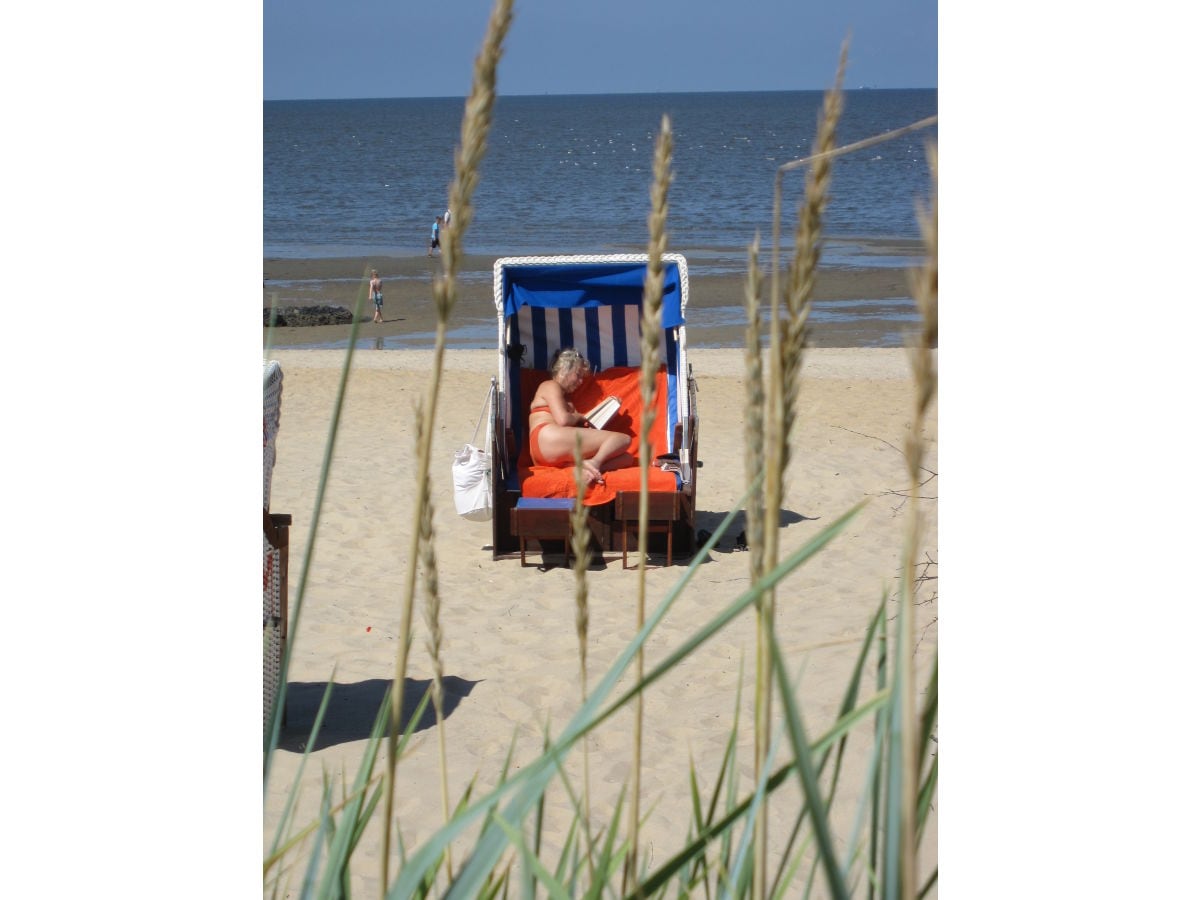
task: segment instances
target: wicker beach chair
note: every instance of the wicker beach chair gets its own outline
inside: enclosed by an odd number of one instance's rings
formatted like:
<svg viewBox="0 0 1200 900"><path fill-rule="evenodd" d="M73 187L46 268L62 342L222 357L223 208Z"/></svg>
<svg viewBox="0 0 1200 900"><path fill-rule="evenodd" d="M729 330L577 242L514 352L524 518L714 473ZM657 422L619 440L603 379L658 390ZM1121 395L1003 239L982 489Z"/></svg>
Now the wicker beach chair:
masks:
<svg viewBox="0 0 1200 900"><path fill-rule="evenodd" d="M263 381L263 486L263 715L264 733L270 728L271 716L280 687L283 653L287 635L287 580L290 515L270 512L271 481L275 459L275 443L279 428L283 373L277 361L264 362Z"/></svg>
<svg viewBox="0 0 1200 900"><path fill-rule="evenodd" d="M493 559L525 555L530 541L561 540L568 512L528 504L531 500L575 497L573 470L533 465L528 452L527 407L537 385L545 378L555 351L564 346L576 346L592 364L593 377L573 398L584 409L610 394L619 397L621 427L635 439L634 454L645 441L656 461L649 471L647 538L653 552L664 552L667 565L694 553L699 421L695 381L688 361L685 317L688 297L688 263L681 254L665 254L656 415L650 434L639 435L642 405L640 387L642 303L648 263L646 254L499 258L493 266L493 294L497 315L497 382L499 389L493 440ZM588 526L601 551L621 553L622 565L627 565L630 541L636 545L639 524L640 466L606 472L605 486L589 485L583 501L588 508Z"/></svg>

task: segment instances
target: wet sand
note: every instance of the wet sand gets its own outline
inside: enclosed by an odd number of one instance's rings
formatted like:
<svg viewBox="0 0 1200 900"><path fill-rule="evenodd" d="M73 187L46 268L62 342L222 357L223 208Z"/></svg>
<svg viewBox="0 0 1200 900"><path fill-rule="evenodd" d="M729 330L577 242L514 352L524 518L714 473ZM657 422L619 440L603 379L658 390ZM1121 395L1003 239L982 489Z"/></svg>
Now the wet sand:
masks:
<svg viewBox="0 0 1200 900"><path fill-rule="evenodd" d="M362 346L376 345L379 349L412 349L430 345L434 324L431 284L443 267L440 257L406 256L305 259L264 258L263 306L340 305L353 311L363 295L358 338ZM810 344L821 347L900 347L901 335L911 322L913 310L905 266L891 264L878 266L823 266L819 271L813 298L816 305ZM739 347L744 341L745 256L722 251L699 251L689 257L688 340L695 347ZM496 315L492 292L492 271L496 256L467 255L458 272L458 296L447 344L455 349L484 349L496 346ZM272 347L343 348L350 337L350 325L277 328L270 338ZM384 286L383 324L372 324L373 308L364 293L371 268L378 269ZM913 242L895 241L870 245L882 258L909 257L916 251ZM769 282L764 280L763 303L769 299ZM769 270L770 260L764 254L759 267Z"/></svg>

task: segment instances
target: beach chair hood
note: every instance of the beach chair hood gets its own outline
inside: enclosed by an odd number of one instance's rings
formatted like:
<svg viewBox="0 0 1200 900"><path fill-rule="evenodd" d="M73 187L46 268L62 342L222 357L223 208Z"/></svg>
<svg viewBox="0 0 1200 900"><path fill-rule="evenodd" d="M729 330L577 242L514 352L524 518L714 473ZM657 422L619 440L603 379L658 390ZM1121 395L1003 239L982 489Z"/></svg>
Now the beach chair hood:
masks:
<svg viewBox="0 0 1200 900"><path fill-rule="evenodd" d="M596 372L616 366L639 366L641 362L641 306L648 261L647 255L619 255L500 258L494 265L494 298L498 319L498 382L503 387L511 384L522 366L547 371L556 349L573 345L585 355ZM676 376L687 373L685 320L688 290L687 261L681 254L664 254L661 358L676 385ZM686 391L671 397L669 416L673 423L686 418ZM522 412L501 399L501 416L520 433Z"/></svg>

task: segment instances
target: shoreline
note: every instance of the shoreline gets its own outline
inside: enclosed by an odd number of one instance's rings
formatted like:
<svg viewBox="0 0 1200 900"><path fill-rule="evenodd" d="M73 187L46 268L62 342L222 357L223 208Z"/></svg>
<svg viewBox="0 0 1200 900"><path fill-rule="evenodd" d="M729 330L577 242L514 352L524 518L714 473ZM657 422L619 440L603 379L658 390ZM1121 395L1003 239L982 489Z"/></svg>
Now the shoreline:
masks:
<svg viewBox="0 0 1200 900"><path fill-rule="evenodd" d="M354 310L372 267L378 269L384 287L383 323L371 324L372 310L364 295L357 337L358 349L414 349L430 345L436 322L432 300L432 280L443 271L439 256L410 255L303 258L263 257L263 307L280 306L338 305ZM915 309L907 282L907 268L918 264L919 243L912 240L856 241L854 254L848 255L841 243L825 251L814 289L811 345L822 347L902 347L904 333L915 321ZM745 341L744 299L746 252L728 248L705 248L684 253L689 267L688 345L700 348L742 347ZM467 253L461 260L457 278L458 296L446 344L456 349L484 349L496 347L497 322L492 291L492 266L500 256ZM349 345L352 325L340 325L276 328L271 335L264 328L264 347L342 349ZM764 273L762 304L766 313L770 297L769 254L762 253L758 262ZM872 259L881 265L857 264Z"/></svg>

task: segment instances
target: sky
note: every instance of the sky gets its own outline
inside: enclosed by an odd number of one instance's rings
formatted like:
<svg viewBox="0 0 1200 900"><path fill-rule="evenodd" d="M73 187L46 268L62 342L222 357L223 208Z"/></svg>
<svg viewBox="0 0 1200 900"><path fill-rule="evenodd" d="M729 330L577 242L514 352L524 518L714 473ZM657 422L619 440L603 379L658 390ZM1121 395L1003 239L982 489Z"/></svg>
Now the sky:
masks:
<svg viewBox="0 0 1200 900"><path fill-rule="evenodd" d="M851 38L846 87L918 88L938 86L938 10L936 0L841 0L837 2L789 2L785 0L612 0L597 3L568 0L515 0L513 20L498 73L501 95L598 93L825 89L832 82L842 41ZM463 0L451 3L399 3L392 0L265 0L263 7L263 95L266 100L465 96L492 3L488 0Z"/></svg>

